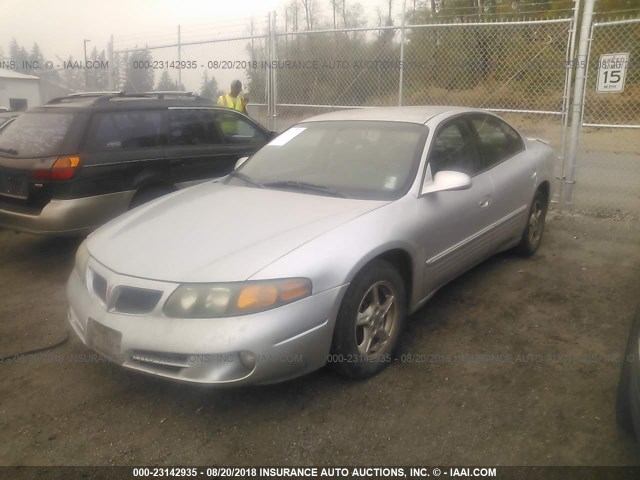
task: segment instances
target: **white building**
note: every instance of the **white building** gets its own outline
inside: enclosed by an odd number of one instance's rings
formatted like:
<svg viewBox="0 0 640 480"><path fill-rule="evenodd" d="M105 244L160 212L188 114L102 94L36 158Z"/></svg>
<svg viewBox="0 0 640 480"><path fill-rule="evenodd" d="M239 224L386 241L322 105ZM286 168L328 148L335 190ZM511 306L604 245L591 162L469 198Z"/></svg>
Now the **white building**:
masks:
<svg viewBox="0 0 640 480"><path fill-rule="evenodd" d="M39 78L36 76L28 75L9 70L0 69L0 111L6 109L17 111L37 106L42 103Z"/></svg>

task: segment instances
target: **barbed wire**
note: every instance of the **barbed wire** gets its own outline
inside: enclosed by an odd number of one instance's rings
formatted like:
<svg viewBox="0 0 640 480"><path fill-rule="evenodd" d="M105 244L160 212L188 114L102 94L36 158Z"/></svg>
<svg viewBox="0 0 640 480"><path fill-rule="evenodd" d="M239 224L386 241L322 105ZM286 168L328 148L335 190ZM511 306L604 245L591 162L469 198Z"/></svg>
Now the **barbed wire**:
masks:
<svg viewBox="0 0 640 480"><path fill-rule="evenodd" d="M437 11L430 17L435 20L471 17L487 20L495 18L528 18L534 15L539 17L546 18L553 16L568 16L569 12L574 12L574 8L539 9L533 10L521 10L525 7L533 7L538 5L553 6L558 6L570 4L575 5L574 0L557 0L548 2L531 2L507 5L514 9L506 11L478 11L477 7L464 6L460 7L448 7ZM221 40L225 37L234 37L251 34L251 22L253 18L253 35L259 37L267 35L269 25L265 16L261 15L229 22L202 23L183 26L181 30L181 42L201 42ZM114 37L114 48L119 49L135 48L144 45L151 49L163 48L160 44L172 42L177 43L177 29L174 33L150 34L139 33L132 35ZM594 15L614 17L624 14L640 13L640 8L617 9L604 12L594 12ZM298 32L306 32L306 22L303 8L299 6ZM292 33L292 29L283 30L282 16L279 17L277 32ZM312 12L316 15L327 11L332 14L332 8L316 8ZM374 30L382 25L366 25L362 26ZM422 8L422 12L431 13L429 9ZM314 23L319 24L320 20L316 19ZM342 13L337 8L336 13Z"/></svg>

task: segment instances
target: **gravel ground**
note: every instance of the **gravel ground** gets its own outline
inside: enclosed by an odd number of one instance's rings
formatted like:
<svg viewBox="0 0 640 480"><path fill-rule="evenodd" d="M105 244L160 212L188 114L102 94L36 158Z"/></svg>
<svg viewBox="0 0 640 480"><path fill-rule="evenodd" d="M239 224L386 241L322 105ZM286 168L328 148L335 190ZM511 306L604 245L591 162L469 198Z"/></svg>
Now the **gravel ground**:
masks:
<svg viewBox="0 0 640 480"><path fill-rule="evenodd" d="M168 382L125 371L107 362L87 360L90 352L72 335L66 343L48 352L0 362L0 465L274 464L287 465L388 465L411 464L450 465L640 465L637 445L616 428L613 408L620 358L640 290L640 227L634 222L611 218L550 215L544 244L538 254L528 261L506 253L494 257L447 286L411 318L393 365L375 378L360 382L348 381L325 369L300 379L267 387L217 390ZM66 310L64 283L73 263L76 240L39 238L0 230L0 275L3 295L0 304L0 355L9 355L55 343L64 338Z"/></svg>

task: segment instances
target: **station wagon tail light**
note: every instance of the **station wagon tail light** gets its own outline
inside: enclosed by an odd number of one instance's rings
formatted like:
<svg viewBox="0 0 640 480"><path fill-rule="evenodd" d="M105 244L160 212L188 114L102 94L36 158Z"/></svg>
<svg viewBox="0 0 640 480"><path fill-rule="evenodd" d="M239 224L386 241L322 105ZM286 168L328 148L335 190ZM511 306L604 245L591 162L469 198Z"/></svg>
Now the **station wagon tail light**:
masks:
<svg viewBox="0 0 640 480"><path fill-rule="evenodd" d="M291 278L274 280L208 284L187 284L179 286L170 296L164 306L165 315L175 318L209 318L238 316L261 312L282 306L312 295L312 285L310 280L305 278Z"/></svg>
<svg viewBox="0 0 640 480"><path fill-rule="evenodd" d="M43 180L62 181L71 179L75 174L81 162L79 156L61 156L56 159L51 168L47 169L36 169L32 171L32 178L36 180Z"/></svg>

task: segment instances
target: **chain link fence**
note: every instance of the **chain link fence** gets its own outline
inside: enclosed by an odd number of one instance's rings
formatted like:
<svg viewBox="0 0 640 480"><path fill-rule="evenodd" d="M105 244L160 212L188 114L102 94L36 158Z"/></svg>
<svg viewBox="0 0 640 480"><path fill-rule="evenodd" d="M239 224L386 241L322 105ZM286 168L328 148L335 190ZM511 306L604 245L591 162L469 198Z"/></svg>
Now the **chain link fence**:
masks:
<svg viewBox="0 0 640 480"><path fill-rule="evenodd" d="M400 37L398 28L363 29L286 33L276 34L276 59L271 63L275 73L276 111L277 119L276 128L280 130L306 117L338 109L357 107L386 106L397 105L400 74L399 57Z"/></svg>
<svg viewBox="0 0 640 480"><path fill-rule="evenodd" d="M640 216L640 125L640 19L593 23L592 27L587 76L584 97L584 105L574 203L574 209L601 216L612 217Z"/></svg>
<svg viewBox="0 0 640 480"><path fill-rule="evenodd" d="M526 135L549 140L557 155L555 177L564 178L563 166L568 134L569 104L574 71L576 15L572 18L494 22L444 23L305 31L279 31L272 15L259 21L246 20L244 29L228 36L220 32L214 38L200 39L186 32L173 43L142 48L118 45L112 52L114 89L136 88L131 79L132 59L141 52L148 52L153 61L173 61L194 62L187 67L154 70L153 85L166 73L171 81L213 98L227 90L232 80L241 79L250 98L249 114L271 129L280 131L305 118L337 109L400 105L458 105L488 109L499 113ZM608 216L630 215L640 217L640 195L636 186L640 175L640 63L640 19L593 24L577 169L576 186L572 209ZM628 53L625 88L620 93L600 93L597 88L601 54ZM192 85L204 86L210 79L215 79L207 92ZM555 201L559 185L558 181L553 187Z"/></svg>
<svg viewBox="0 0 640 480"><path fill-rule="evenodd" d="M342 108L402 105L459 105L489 109L500 113L527 135L547 139L558 153L554 174L560 177L566 118L569 78L567 74L572 18L551 20L413 25L402 28L390 27L309 32L276 33L276 58L273 67L276 71L276 129L281 130L306 117Z"/></svg>
<svg viewBox="0 0 640 480"><path fill-rule="evenodd" d="M407 31L407 46L405 50L405 61L407 68L404 77L404 89L403 105L444 104L461 105L507 111L553 114L562 114L570 19L555 20L520 22L504 22L443 25L439 24L409 27Z"/></svg>

